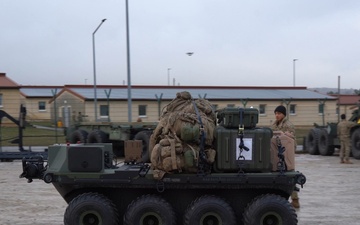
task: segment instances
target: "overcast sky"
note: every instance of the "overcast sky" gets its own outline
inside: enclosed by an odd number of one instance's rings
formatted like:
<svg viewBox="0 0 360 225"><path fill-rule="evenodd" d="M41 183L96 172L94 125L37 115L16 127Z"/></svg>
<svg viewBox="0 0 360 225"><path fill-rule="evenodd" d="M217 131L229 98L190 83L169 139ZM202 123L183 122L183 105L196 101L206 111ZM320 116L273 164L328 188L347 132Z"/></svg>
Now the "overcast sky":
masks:
<svg viewBox="0 0 360 225"><path fill-rule="evenodd" d="M293 59L298 59L295 63L295 85L310 87L338 87L338 76L341 76L341 88L352 88L359 89L360 67L360 0L354 0L162 0L129 0L131 85L165 85L172 84L175 77L175 85L248 86L293 86ZM0 0L0 71L19 84L28 85L94 84L92 34L99 25L102 19L107 19L95 34L95 40L97 84L127 84L125 0ZM186 52L195 52L191 57Z"/></svg>

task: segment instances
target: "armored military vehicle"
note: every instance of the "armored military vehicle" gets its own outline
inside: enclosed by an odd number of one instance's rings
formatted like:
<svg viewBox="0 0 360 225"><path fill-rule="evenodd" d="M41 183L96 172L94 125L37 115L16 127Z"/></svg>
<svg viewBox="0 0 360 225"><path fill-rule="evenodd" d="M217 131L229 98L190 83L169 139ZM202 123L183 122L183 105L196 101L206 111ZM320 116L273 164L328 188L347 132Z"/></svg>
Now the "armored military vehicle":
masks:
<svg viewBox="0 0 360 225"><path fill-rule="evenodd" d="M188 150L178 154L179 146L171 144L169 148L161 148L170 150L171 167L176 170L167 171L159 177L155 172L166 168L157 164L156 168L153 164L156 146L151 154L152 163L136 162L117 162L114 156L111 144L88 143L80 144L51 145L48 150L48 161L38 157L27 158L22 161L23 172L20 177L27 178L29 183L35 179L40 179L53 185L68 204L64 216L64 225L82 224L103 225L136 225L206 225L211 224L236 225L240 224L249 225L281 224L292 225L298 224L295 210L287 200L294 190L299 191L298 184L302 187L306 180L305 176L300 172L288 169L284 157L286 150L270 128L256 127L258 112L252 109L233 109L220 112L220 124L214 128L214 141L211 147L217 152L213 162L204 142L206 134L202 124L197 132L199 140L196 144L200 146L198 150L186 143L181 145ZM277 146L277 154L271 155L270 147L275 139ZM188 125L183 127L184 131L195 130Z"/></svg>
<svg viewBox="0 0 360 225"><path fill-rule="evenodd" d="M317 124L310 130L306 138L306 148L309 153L313 155L317 155L319 154L325 156L329 156L334 154L335 148L340 148L340 142L337 136L337 123L332 123L327 124L326 126L321 126ZM351 152L352 156L356 159L360 159L360 123L351 128L350 132L351 136ZM348 120L357 123L360 118L359 113L359 109L357 109L352 112L352 117Z"/></svg>

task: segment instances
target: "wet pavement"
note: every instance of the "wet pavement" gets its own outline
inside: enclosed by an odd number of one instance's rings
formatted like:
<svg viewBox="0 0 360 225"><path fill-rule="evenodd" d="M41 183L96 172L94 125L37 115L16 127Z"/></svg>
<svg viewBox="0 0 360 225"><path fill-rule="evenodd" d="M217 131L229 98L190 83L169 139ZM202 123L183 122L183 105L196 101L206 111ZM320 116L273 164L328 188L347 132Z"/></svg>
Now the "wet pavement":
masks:
<svg viewBox="0 0 360 225"><path fill-rule="evenodd" d="M305 154L296 154L296 170L300 171L307 176L307 182L301 190L299 194L301 207L297 210L299 225L360 225L360 160L352 160L355 164L340 164L338 156L316 156ZM34 180L33 183L27 183L25 179L19 179L19 175L22 171L21 165L21 161L16 161L12 162L0 162L0 225L63 225L63 215L67 206L65 201L60 196L52 185L39 180Z"/></svg>
<svg viewBox="0 0 360 225"><path fill-rule="evenodd" d="M321 225L360 225L360 219L360 160L351 159L354 164L340 164L339 156L317 156L305 154L296 154L296 169L306 175L307 181L299 195L301 207L297 210L299 225L310 225L314 224Z"/></svg>

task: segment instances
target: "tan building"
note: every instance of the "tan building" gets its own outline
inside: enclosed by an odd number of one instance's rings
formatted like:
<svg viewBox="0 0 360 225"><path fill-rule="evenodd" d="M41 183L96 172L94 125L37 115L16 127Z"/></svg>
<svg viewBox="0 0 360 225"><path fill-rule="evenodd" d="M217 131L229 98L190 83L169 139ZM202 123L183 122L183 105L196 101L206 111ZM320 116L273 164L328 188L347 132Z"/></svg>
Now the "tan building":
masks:
<svg viewBox="0 0 360 225"><path fill-rule="evenodd" d="M27 110L27 116L28 120L37 121L52 120L51 114L54 112L51 111L50 102L56 95L60 91L62 90L62 86L29 86L25 85L20 87L21 99L21 103L26 106Z"/></svg>
<svg viewBox="0 0 360 225"><path fill-rule="evenodd" d="M311 126L315 123L321 125L338 120L338 111L346 113L349 119L353 108L357 102L344 104L340 100L340 109L337 109L337 96L331 96L308 90L306 87L255 87L227 86L145 86L134 85L131 89L131 121L137 121L140 117L143 122L157 121L163 107L176 97L176 93L184 91L190 92L193 98L206 98L214 105L214 110L226 107L251 107L256 108L260 111L259 126L269 126L275 120L273 111L278 105L282 104L287 107L289 119L297 126ZM96 111L94 90L92 85L39 86L22 86L17 84L2 73L0 77L0 109L18 117L20 103L27 107L27 120L43 120L56 121L61 120L65 126L79 120L86 121L100 121L127 122L129 118L128 103L128 90L126 85L97 85Z"/></svg>
<svg viewBox="0 0 360 225"><path fill-rule="evenodd" d="M20 98L20 85L15 82L7 77L5 73L0 73L0 110L4 111L11 116L15 118L18 118L19 114L21 99ZM6 117L0 122L5 123L11 123L13 122L9 121Z"/></svg>
<svg viewBox="0 0 360 225"><path fill-rule="evenodd" d="M274 118L274 114L273 110L280 104L286 105L288 112L288 116L293 123L298 126L312 126L314 123L323 124L337 120L337 98L332 96L322 94L308 90L304 87L230 87L212 86L208 87L196 86L132 86L131 93L132 98L131 121L133 122L140 118L145 122L157 121L161 112L163 107L176 97L176 93L184 91L190 92L193 98L207 98L213 105L215 110L225 107L251 107L259 109L260 115L259 122L259 126L268 126L273 123ZM97 112L95 112L94 95L93 87L89 85L65 85L61 92L56 97L57 112L63 112L59 114L59 118L63 118L64 114L64 109L71 116L70 122L77 119L80 111L83 121L95 121L95 113L98 121L102 121L123 122L128 121L128 115L127 86L122 85L118 86L111 86L97 85ZM51 107L55 104L51 100Z"/></svg>
<svg viewBox="0 0 360 225"><path fill-rule="evenodd" d="M339 97L339 116L342 114L346 114L346 118L349 119L351 118L353 111L359 109L360 103L360 95L341 95L339 96L335 95L331 95L334 96ZM340 121L340 118L339 119Z"/></svg>

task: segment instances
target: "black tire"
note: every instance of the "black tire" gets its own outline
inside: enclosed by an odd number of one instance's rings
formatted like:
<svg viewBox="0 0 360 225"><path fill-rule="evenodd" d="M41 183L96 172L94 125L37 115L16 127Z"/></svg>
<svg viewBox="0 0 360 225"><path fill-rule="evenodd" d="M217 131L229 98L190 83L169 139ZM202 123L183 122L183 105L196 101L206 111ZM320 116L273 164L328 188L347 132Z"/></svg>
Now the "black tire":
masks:
<svg viewBox="0 0 360 225"><path fill-rule="evenodd" d="M112 202L106 197L100 194L94 193L85 193L78 196L71 201L68 206L65 212L64 219L64 224L67 225L118 225L119 223L118 213L116 208Z"/></svg>
<svg viewBox="0 0 360 225"><path fill-rule="evenodd" d="M129 205L127 210L124 216L124 225L176 225L176 221L175 214L170 204L162 198L158 196L152 195L144 195L135 200Z"/></svg>
<svg viewBox="0 0 360 225"><path fill-rule="evenodd" d="M328 156L333 155L334 151L333 140L330 136L325 128L323 129L319 129L318 147L319 153L324 156Z"/></svg>
<svg viewBox="0 0 360 225"><path fill-rule="evenodd" d="M360 159L360 127L359 127L355 130L354 130L351 136L351 150L352 156L356 159Z"/></svg>
<svg viewBox="0 0 360 225"><path fill-rule="evenodd" d="M100 130L93 130L87 137L87 143L108 143L108 134Z"/></svg>
<svg viewBox="0 0 360 225"><path fill-rule="evenodd" d="M312 128L309 132L306 139L306 148L309 153L309 154L313 155L317 155L319 154L318 143L319 129L317 128Z"/></svg>
<svg viewBox="0 0 360 225"><path fill-rule="evenodd" d="M184 215L184 225L194 225L192 224L201 225L213 224L216 225L233 225L237 224L236 221L235 214L233 210L229 204L224 200L215 196L205 195L200 197L190 204L186 211Z"/></svg>
<svg viewBox="0 0 360 225"><path fill-rule="evenodd" d="M134 140L141 140L142 142L142 162L149 163L150 163L149 145L149 141L151 134L151 132L147 131L140 131L135 135Z"/></svg>
<svg viewBox="0 0 360 225"><path fill-rule="evenodd" d="M298 221L297 216L295 210L288 201L284 198L280 196L271 194L267 194L258 197L253 200L246 208L243 215L244 221L244 225L265 225L269 224L276 225L296 225Z"/></svg>
<svg viewBox="0 0 360 225"><path fill-rule="evenodd" d="M87 138L88 134L85 130L76 130L71 134L69 142L73 144L80 143L86 143Z"/></svg>

